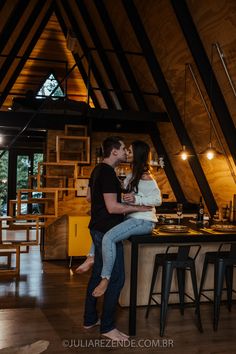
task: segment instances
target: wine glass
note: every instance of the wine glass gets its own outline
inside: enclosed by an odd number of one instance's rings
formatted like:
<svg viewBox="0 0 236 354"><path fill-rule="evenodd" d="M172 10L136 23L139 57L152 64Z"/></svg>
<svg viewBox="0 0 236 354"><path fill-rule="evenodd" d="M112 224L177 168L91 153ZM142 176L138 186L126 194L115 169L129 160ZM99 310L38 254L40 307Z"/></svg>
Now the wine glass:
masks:
<svg viewBox="0 0 236 354"><path fill-rule="evenodd" d="M180 225L180 221L183 211L183 204L181 203L177 203L177 211L178 221L178 225Z"/></svg>

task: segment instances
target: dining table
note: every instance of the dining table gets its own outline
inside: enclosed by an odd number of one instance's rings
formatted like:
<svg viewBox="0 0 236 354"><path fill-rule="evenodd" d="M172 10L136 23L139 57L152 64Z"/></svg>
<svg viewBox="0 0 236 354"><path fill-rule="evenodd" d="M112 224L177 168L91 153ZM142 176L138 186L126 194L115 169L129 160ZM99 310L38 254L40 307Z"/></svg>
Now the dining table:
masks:
<svg viewBox="0 0 236 354"><path fill-rule="evenodd" d="M166 231L161 233L159 225L150 235L143 235L131 236L128 241L131 243L131 252L130 275L130 283L129 306L129 335L136 335L136 323L137 301L138 271L139 269L138 265L139 259L139 248L143 245L155 245L166 244L167 246L171 244L178 245L187 244L222 243L229 243L236 242L236 226L233 227L232 232L230 228L226 231L219 228L220 231L214 230L210 227L198 226L196 224L190 224L189 220L185 220L184 224L189 226L189 230L193 231L184 233L171 230L171 232Z"/></svg>

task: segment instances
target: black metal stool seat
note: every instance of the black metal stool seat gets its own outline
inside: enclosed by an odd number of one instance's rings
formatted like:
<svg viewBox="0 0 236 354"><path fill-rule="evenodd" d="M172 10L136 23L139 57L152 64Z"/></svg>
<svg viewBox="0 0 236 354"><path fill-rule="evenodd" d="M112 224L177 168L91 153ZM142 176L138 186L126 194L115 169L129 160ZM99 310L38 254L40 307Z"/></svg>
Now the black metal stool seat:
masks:
<svg viewBox="0 0 236 354"><path fill-rule="evenodd" d="M214 252L206 252L205 255L202 273L200 285L199 290L199 301L200 303L201 294L209 300L212 301L207 295L203 294L203 292L208 291L214 291L214 298L213 302L214 306L213 329L216 331L218 328L219 317L220 311L220 304L222 295L222 291L226 289L223 288L224 276L226 281L227 299L228 310L231 311L232 303L233 281L233 270L236 263L236 244L230 244L230 251L221 251L223 246L227 245L227 243L222 243L219 247L218 251ZM209 263L214 265L214 289L203 288L208 267Z"/></svg>
<svg viewBox="0 0 236 354"><path fill-rule="evenodd" d="M182 246L171 245L167 249L165 254L156 254L155 257L153 272L150 290L148 303L146 313L146 319L149 315L150 305L152 300L158 305L160 305L160 336L163 336L165 327L168 306L169 294L174 293L179 293L180 307L181 314L184 314L184 297L187 296L194 302L196 310L198 328L202 333L202 327L200 313L199 300L198 295L196 275L195 264L195 260L200 250L201 246L199 245L180 245ZM185 272L186 270L190 271L191 275L194 298L185 293ZM156 281L158 271L159 267L162 267L162 275L161 292L153 292ZM177 273L178 288L178 292L170 291L173 273L174 268ZM194 257L190 257L189 255L191 247L198 247ZM161 304L158 303L153 296L154 295L161 294ZM168 253L169 249L174 247L179 250L175 253Z"/></svg>

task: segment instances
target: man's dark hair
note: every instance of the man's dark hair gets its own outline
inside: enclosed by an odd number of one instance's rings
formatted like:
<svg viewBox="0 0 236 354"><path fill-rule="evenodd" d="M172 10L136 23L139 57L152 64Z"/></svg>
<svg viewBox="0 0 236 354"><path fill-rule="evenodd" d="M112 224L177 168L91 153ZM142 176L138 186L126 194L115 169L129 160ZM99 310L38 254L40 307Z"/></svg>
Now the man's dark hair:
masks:
<svg viewBox="0 0 236 354"><path fill-rule="evenodd" d="M119 136L111 136L107 138L106 138L103 142L101 146L102 150L102 154L103 158L106 158L110 156L112 150L115 149L119 149L121 146L121 141L123 141L123 138Z"/></svg>

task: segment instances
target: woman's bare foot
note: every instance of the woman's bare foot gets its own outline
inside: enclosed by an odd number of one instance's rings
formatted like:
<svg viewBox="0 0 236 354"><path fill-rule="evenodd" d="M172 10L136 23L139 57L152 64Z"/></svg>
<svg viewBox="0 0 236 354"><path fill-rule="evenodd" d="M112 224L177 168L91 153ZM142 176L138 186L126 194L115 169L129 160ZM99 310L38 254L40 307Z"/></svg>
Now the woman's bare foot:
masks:
<svg viewBox="0 0 236 354"><path fill-rule="evenodd" d="M110 279L104 278L103 278L98 285L94 290L92 294L94 297L98 297L102 296L105 292L108 286L109 280Z"/></svg>
<svg viewBox="0 0 236 354"><path fill-rule="evenodd" d="M105 333L101 334L102 336L110 339L113 341L123 342L129 340L128 337L121 332L117 329L114 329L110 331Z"/></svg>
<svg viewBox="0 0 236 354"><path fill-rule="evenodd" d="M86 260L79 266L75 269L75 273L81 274L86 272L90 269L91 269L94 263L94 256L87 256Z"/></svg>

